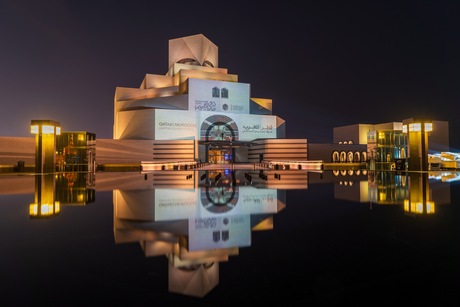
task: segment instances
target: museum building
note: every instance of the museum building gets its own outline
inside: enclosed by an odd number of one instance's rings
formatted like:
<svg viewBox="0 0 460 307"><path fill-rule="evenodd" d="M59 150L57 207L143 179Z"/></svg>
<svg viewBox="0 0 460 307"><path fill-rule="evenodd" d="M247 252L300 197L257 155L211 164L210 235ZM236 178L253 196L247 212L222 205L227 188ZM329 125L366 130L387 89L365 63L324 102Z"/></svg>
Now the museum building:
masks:
<svg viewBox="0 0 460 307"><path fill-rule="evenodd" d="M218 67L218 47L201 34L169 40L169 71L164 75L146 74L139 88L117 87L114 100L114 116L113 139L118 141L118 146L140 144L140 152L151 153L140 159L150 161L197 161L218 163L258 162L264 160L307 160L307 139L285 139L285 121L272 113L272 100L264 98L251 98L251 84L238 82L238 75L229 74L227 69ZM98 158L104 159L104 153L99 151L100 146L98 141ZM128 142L136 140L145 142Z"/></svg>
<svg viewBox="0 0 460 307"><path fill-rule="evenodd" d="M377 124L356 124L334 128L332 143L310 143L305 139L286 139L286 124L283 119L272 114L272 99L251 97L251 84L238 82L238 76L218 66L218 47L203 35L199 34L169 40L168 72L164 75L146 73L138 88L116 86L113 104L113 139L97 139L94 133L83 131L61 131L60 123L48 120L31 120L31 133L36 135L37 139L29 137L0 137L0 172L19 171L34 169L41 173L43 167L62 171L77 170L107 170L121 167L138 170L143 163L158 163L161 169L167 165L206 163L219 164L271 161L293 163L298 167L297 161L321 161L323 165L347 163L380 169L394 169L399 162L403 162L403 169L425 169L428 165L427 154L449 151L449 122L427 119L406 119L402 121ZM53 136L47 136L49 128Z"/></svg>

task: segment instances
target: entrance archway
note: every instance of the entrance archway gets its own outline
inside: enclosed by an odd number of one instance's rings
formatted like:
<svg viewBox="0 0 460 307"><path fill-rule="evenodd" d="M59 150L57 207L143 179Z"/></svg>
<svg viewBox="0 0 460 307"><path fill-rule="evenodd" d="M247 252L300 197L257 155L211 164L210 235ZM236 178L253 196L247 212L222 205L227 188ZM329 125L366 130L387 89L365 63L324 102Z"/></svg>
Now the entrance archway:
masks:
<svg viewBox="0 0 460 307"><path fill-rule="evenodd" d="M238 141L238 128L233 119L225 115L212 115L205 119L201 125L200 130L200 142L206 144L205 160L210 163L217 163L215 164L223 163L225 164L234 162L235 152L234 143Z"/></svg>

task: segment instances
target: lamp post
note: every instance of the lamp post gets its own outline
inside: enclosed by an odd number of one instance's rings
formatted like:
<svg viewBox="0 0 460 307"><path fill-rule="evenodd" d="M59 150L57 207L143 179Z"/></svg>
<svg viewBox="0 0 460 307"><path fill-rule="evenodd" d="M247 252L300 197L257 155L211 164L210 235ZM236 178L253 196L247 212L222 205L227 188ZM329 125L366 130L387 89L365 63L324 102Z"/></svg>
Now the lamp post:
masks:
<svg viewBox="0 0 460 307"><path fill-rule="evenodd" d="M433 129L431 120L417 119L408 119L403 121L403 133L406 133L408 136L408 151L407 155L408 161L408 170L415 171L428 171L428 138L429 134Z"/></svg>
<svg viewBox="0 0 460 307"><path fill-rule="evenodd" d="M60 135L61 131L60 123L55 121L49 120L31 120L31 133L35 135L35 172L38 173L55 172L56 141L56 135Z"/></svg>

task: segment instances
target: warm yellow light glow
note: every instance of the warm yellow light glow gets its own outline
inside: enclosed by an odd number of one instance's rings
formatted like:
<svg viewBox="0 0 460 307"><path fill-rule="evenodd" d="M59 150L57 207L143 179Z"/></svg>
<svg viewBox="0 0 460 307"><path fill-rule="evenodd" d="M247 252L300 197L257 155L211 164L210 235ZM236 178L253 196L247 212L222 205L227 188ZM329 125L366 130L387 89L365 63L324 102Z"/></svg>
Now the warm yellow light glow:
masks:
<svg viewBox="0 0 460 307"><path fill-rule="evenodd" d="M77 198L78 202L82 202L84 199L84 194L78 194Z"/></svg>
<svg viewBox="0 0 460 307"><path fill-rule="evenodd" d="M53 212L53 206L49 204L42 204L40 208L40 213L42 216L51 215Z"/></svg>
<svg viewBox="0 0 460 307"><path fill-rule="evenodd" d="M418 213L419 214L423 213L423 203L419 202L412 202L410 205L411 209L410 207L410 212L414 213Z"/></svg>
<svg viewBox="0 0 460 307"><path fill-rule="evenodd" d="M78 134L78 141L84 141L85 139L85 135L83 134Z"/></svg>
<svg viewBox="0 0 460 307"><path fill-rule="evenodd" d="M60 135L61 133L61 127L56 127L56 135Z"/></svg>
<svg viewBox="0 0 460 307"><path fill-rule="evenodd" d="M433 130L432 123L425 123L424 126L425 132L429 132Z"/></svg>
<svg viewBox="0 0 460 307"><path fill-rule="evenodd" d="M404 211L407 212L409 211L409 206L410 204L409 199L404 199Z"/></svg>
<svg viewBox="0 0 460 307"><path fill-rule="evenodd" d="M385 134L383 132L379 132L378 134L378 138L381 139L385 139Z"/></svg>
<svg viewBox="0 0 460 307"><path fill-rule="evenodd" d="M407 128L408 130L407 126L408 125L403 125L403 133L407 133Z"/></svg>
<svg viewBox="0 0 460 307"><path fill-rule="evenodd" d="M38 205L36 204L30 204L29 209L29 215L34 216L36 216L38 212Z"/></svg>
<svg viewBox="0 0 460 307"><path fill-rule="evenodd" d="M32 125L31 128L30 132L33 134L37 134L39 133L39 129L38 125Z"/></svg>
<svg viewBox="0 0 460 307"><path fill-rule="evenodd" d="M54 134L54 126L47 125L43 125L42 128L42 133L45 134Z"/></svg>
<svg viewBox="0 0 460 307"><path fill-rule="evenodd" d="M421 130L421 123L412 123L410 124L409 125L409 131L412 132L420 132Z"/></svg>
<svg viewBox="0 0 460 307"><path fill-rule="evenodd" d="M427 213L431 214L435 213L435 203L432 201L427 201Z"/></svg>

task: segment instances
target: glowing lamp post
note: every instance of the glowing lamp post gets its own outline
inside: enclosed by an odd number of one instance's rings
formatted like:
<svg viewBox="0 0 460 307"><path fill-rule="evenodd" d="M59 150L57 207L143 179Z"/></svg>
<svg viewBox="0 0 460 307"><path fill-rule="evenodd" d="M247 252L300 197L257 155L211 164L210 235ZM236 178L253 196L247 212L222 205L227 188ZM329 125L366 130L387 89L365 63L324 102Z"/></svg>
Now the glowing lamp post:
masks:
<svg viewBox="0 0 460 307"><path fill-rule="evenodd" d="M429 133L433 130L432 121L418 119L416 120L412 119L408 119L403 121L403 133L406 133L408 136L408 169L414 171L428 171L428 139Z"/></svg>
<svg viewBox="0 0 460 307"><path fill-rule="evenodd" d="M61 132L60 123L55 121L49 120L31 120L31 133L36 135L35 138L35 172L38 173L55 172L56 141L56 135L60 135Z"/></svg>

